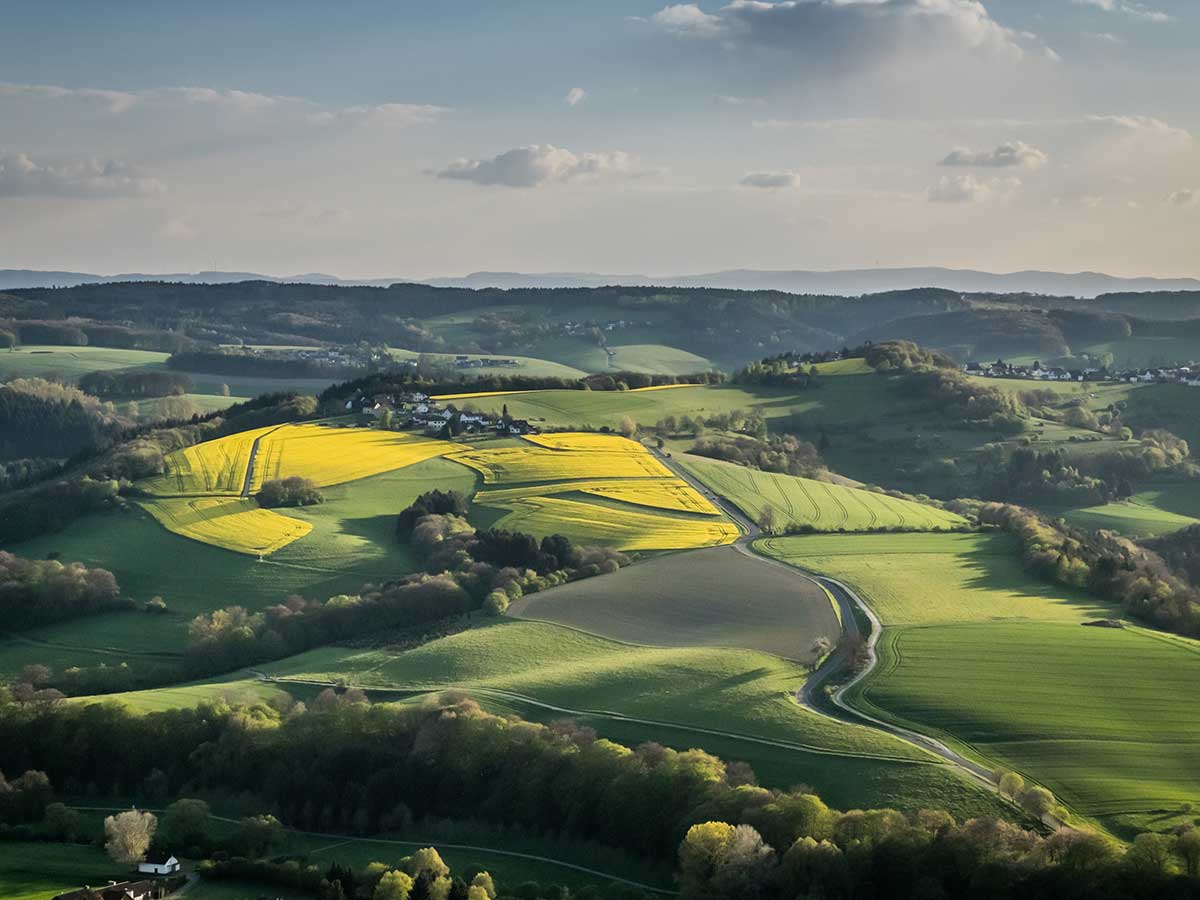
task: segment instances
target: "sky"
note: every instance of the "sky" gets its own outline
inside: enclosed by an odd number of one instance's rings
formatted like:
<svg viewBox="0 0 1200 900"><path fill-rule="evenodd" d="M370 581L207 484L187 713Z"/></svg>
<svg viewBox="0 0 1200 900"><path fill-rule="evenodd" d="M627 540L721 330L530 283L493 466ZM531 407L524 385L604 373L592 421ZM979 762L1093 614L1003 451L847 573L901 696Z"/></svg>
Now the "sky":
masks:
<svg viewBox="0 0 1200 900"><path fill-rule="evenodd" d="M102 273L218 270L414 278L492 271L685 274L733 268L822 269L936 265L997 271L1042 269L1167 276L1200 276L1200 4L1194 0L721 0L695 3L495 0L163 3L0 0L0 268L62 269Z"/></svg>

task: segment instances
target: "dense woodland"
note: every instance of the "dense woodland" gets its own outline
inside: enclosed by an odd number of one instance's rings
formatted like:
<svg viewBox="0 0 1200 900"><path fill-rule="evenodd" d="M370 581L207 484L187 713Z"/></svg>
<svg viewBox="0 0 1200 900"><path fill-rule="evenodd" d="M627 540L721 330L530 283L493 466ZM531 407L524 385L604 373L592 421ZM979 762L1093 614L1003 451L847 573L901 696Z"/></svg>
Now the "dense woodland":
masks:
<svg viewBox="0 0 1200 900"><path fill-rule="evenodd" d="M374 707L363 700L324 704L320 710L218 709L213 706L134 716L116 705L48 705L17 702L0 692L0 771L23 771L34 766L58 789L73 794L136 796L146 790L150 772L156 789L171 797L209 790L252 797L269 813L288 825L327 832L364 833L407 827L433 817L466 817L496 826L513 825L603 844L651 859L676 859L684 897L735 900L808 897L844 898L1117 897L1195 896L1200 887L1191 876L1168 874L1176 859L1194 874L1200 864L1200 833L1141 836L1126 850L1099 835L1065 828L1048 837L1004 821L982 817L959 823L943 811L925 810L909 816L888 809L837 811L805 788L784 792L757 787L752 769L694 750L680 752L652 743L629 749L565 723L550 727L489 715L466 699L449 696L421 707Z"/></svg>

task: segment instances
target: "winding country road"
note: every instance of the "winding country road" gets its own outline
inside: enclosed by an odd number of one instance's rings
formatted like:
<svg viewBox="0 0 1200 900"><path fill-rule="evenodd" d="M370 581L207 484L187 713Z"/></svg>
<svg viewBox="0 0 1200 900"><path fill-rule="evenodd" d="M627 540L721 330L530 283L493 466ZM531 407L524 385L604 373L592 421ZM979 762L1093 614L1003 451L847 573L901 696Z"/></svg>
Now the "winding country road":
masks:
<svg viewBox="0 0 1200 900"><path fill-rule="evenodd" d="M869 676L878 662L877 643L883 627L877 615L853 589L837 580L806 571L798 567L757 553L751 544L763 535L762 530L728 499L716 493L675 462L671 455L658 448L653 448L661 462L675 474L716 505L737 524L743 533L734 545L738 551L762 564L776 566L827 589L839 606L844 638L806 681L796 697L799 703L816 714L831 717L815 700L827 684L845 674L850 666L850 647L862 633L855 612L859 612L871 622L865 645L866 664L849 679L834 689L828 697L852 721L879 730L935 755L953 765L992 792L999 794L996 777L992 770L969 759L939 740L914 730L902 727L859 711L846 702L845 693ZM1063 824L1055 820L1052 825Z"/></svg>

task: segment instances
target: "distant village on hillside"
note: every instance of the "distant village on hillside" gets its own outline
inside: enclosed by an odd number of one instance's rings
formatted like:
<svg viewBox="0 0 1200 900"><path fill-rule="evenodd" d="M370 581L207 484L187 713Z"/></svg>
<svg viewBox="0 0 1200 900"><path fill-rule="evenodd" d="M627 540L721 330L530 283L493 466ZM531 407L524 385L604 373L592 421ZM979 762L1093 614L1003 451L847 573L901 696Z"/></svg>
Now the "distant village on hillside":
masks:
<svg viewBox="0 0 1200 900"><path fill-rule="evenodd" d="M453 436L493 431L500 434L525 435L537 433L537 429L526 420L458 409L454 404L443 405L437 400L422 392L408 392L397 394L358 394L346 401L344 407L347 412L375 418L379 425L386 428L397 427L425 430L433 434L446 434Z"/></svg>

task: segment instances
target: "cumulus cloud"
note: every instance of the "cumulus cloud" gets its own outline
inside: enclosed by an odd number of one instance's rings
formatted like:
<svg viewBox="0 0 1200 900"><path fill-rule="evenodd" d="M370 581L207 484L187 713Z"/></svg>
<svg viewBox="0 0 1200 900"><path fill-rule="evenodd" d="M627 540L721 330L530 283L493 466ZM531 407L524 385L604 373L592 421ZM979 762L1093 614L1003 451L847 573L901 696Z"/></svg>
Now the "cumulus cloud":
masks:
<svg viewBox="0 0 1200 900"><path fill-rule="evenodd" d="M981 203L1005 196L1021 186L1020 180L1013 178L983 180L972 174L944 176L928 190L928 198L931 202L942 203Z"/></svg>
<svg viewBox="0 0 1200 900"><path fill-rule="evenodd" d="M1172 22L1172 17L1166 13L1151 7L1137 0L1072 0L1073 5L1093 7L1108 12L1118 12L1139 20L1157 24Z"/></svg>
<svg viewBox="0 0 1200 900"><path fill-rule="evenodd" d="M569 106L574 107L584 100L588 93L580 87L573 87L568 92L564 99Z"/></svg>
<svg viewBox="0 0 1200 900"><path fill-rule="evenodd" d="M651 21L670 33L685 37L706 38L717 37L725 33L728 27L728 22L720 16L706 13L693 3L668 5L651 17Z"/></svg>
<svg viewBox="0 0 1200 900"><path fill-rule="evenodd" d="M578 154L564 148L543 144L515 148L486 159L458 159L434 174L437 178L468 181L483 185L494 185L521 188L529 188L581 179L595 179L603 177L640 177L648 172L637 169L634 157L621 151L584 153Z"/></svg>
<svg viewBox="0 0 1200 900"><path fill-rule="evenodd" d="M769 189L792 188L799 186L799 178L796 173L788 171L761 171L748 173L740 180L739 184L744 187L764 188Z"/></svg>
<svg viewBox="0 0 1200 900"><path fill-rule="evenodd" d="M967 50L1013 58L1023 56L1022 41L1041 45L1036 35L1007 28L996 21L979 0L773 0L734 0L711 14L694 3L668 5L650 19L663 30L679 36L700 39L722 39L730 43L776 48L803 58L811 56L857 64L908 51L933 52Z"/></svg>
<svg viewBox="0 0 1200 900"><path fill-rule="evenodd" d="M1183 189L1171 193L1167 198L1167 203L1173 206L1180 207L1191 207L1200 206L1200 189Z"/></svg>
<svg viewBox="0 0 1200 900"><path fill-rule="evenodd" d="M0 154L0 196L17 197L45 196L94 198L105 197L138 196L161 192L165 187L159 180L142 176L125 164L117 161L103 161L94 159L58 164L40 163L24 154Z"/></svg>
<svg viewBox="0 0 1200 900"><path fill-rule="evenodd" d="M1039 168L1047 163L1049 158L1044 151L1019 141L1005 143L989 151L975 151L964 148L956 148L942 160L940 165L945 166L993 167L1021 167L1031 169Z"/></svg>

